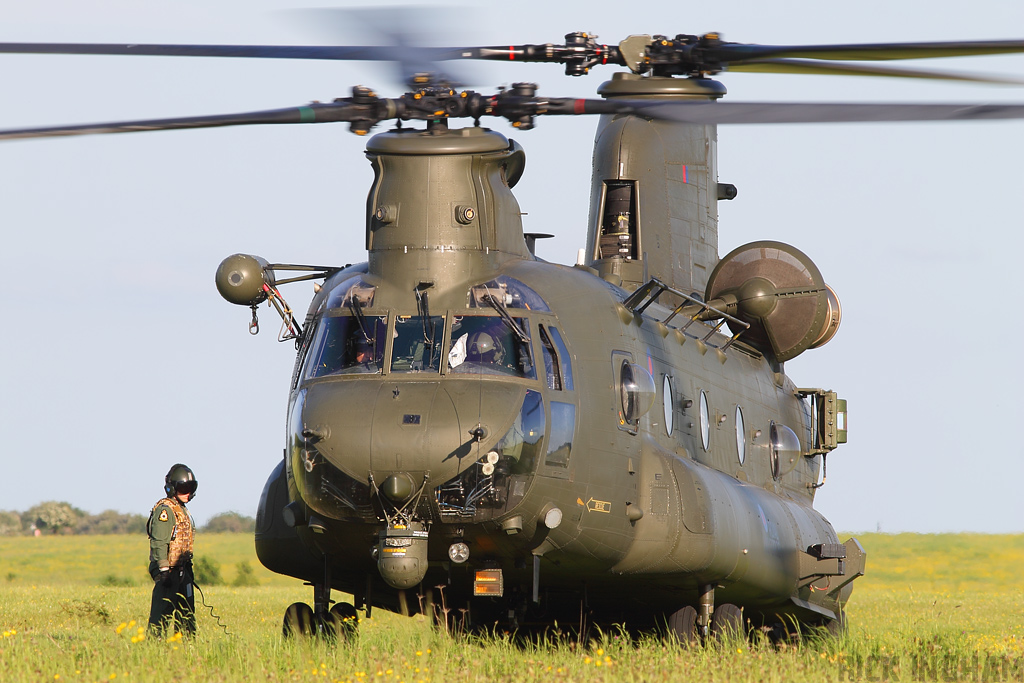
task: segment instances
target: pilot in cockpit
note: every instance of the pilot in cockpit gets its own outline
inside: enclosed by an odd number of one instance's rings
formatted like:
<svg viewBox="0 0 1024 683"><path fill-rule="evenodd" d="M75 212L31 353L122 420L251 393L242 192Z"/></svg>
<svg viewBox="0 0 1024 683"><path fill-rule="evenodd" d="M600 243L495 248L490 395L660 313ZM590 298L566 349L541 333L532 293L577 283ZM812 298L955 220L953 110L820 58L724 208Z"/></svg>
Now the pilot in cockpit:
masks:
<svg viewBox="0 0 1024 683"><path fill-rule="evenodd" d="M361 334L355 336L352 357L354 366L359 372L376 373L379 369L373 355L373 345Z"/></svg>
<svg viewBox="0 0 1024 683"><path fill-rule="evenodd" d="M501 365L504 358L504 351L499 340L484 330L473 334L470 338L467 347L467 361L474 362L490 365Z"/></svg>

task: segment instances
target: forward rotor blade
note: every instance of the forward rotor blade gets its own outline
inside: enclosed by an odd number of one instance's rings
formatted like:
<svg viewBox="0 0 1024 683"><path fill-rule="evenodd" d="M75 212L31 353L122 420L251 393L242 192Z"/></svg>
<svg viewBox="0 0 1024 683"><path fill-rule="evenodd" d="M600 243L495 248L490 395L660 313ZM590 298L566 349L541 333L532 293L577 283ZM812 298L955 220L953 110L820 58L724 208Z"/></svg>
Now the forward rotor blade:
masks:
<svg viewBox="0 0 1024 683"><path fill-rule="evenodd" d="M872 76L969 82L1006 85L1024 85L1024 80L992 75L973 74L905 69L891 67L869 66L854 64L841 64L793 59L767 59L730 64L728 68L728 72L743 72L793 74Z"/></svg>
<svg viewBox="0 0 1024 683"><path fill-rule="evenodd" d="M0 130L0 140L5 140L86 135L220 127L244 125L321 123L352 120L352 106L346 103L340 104L329 103L265 111L234 114L129 121L35 128Z"/></svg>
<svg viewBox="0 0 1024 683"><path fill-rule="evenodd" d="M991 55L1019 53L1024 52L1024 40L1003 40L999 41L966 41L831 45L805 46L779 46L726 43L705 48L708 58L721 62L733 64L740 62L770 58L801 57L810 59L872 61Z"/></svg>
<svg viewBox="0 0 1024 683"><path fill-rule="evenodd" d="M189 45L167 44L95 44L73 43L0 43L0 53L37 54L104 55L223 57L246 58L332 60L363 61L391 61L396 59L395 48L388 46L290 46L268 45ZM472 58L476 57L477 49L445 48L436 48L405 46L400 57L404 59L421 58L427 61Z"/></svg>
<svg viewBox="0 0 1024 683"><path fill-rule="evenodd" d="M1024 118L1024 104L868 104L846 103L796 103L676 102L652 103L641 101L621 101L620 104L630 108L634 114L651 118L698 124L762 124L940 121L956 121L1018 119Z"/></svg>
<svg viewBox="0 0 1024 683"><path fill-rule="evenodd" d="M465 102L466 109L453 108L448 115L433 109L427 112L410 109L404 100L375 99L357 104L350 100L282 109L247 113L5 130L0 130L0 140L205 128L245 125L351 122L356 133L365 133L377 122L394 118L421 120L433 118L478 118L485 115L502 116L513 122L526 120L532 127L532 117L538 115L628 115L702 125L717 124L818 123L1024 119L1024 104L874 104L826 103L653 102L644 100L598 100L567 98L544 99L505 95L482 97L474 93L469 98L454 100Z"/></svg>

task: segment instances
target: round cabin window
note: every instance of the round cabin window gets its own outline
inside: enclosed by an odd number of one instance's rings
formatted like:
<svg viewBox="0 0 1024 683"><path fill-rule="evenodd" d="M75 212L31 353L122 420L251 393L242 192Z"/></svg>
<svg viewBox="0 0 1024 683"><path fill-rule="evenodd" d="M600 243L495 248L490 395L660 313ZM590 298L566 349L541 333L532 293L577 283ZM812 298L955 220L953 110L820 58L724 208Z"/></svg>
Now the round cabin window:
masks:
<svg viewBox="0 0 1024 683"><path fill-rule="evenodd" d="M700 427L703 451L708 451L710 444L710 425L708 401L706 394L703 390L700 393Z"/></svg>
<svg viewBox="0 0 1024 683"><path fill-rule="evenodd" d="M671 436L674 429L674 402L671 377L665 374L663 384L663 394L664 424L667 435Z"/></svg>
<svg viewBox="0 0 1024 683"><path fill-rule="evenodd" d="M744 464L745 456L745 443L746 445L745 429L742 410L740 406L737 406L735 416L736 441L738 460L740 465Z"/></svg>

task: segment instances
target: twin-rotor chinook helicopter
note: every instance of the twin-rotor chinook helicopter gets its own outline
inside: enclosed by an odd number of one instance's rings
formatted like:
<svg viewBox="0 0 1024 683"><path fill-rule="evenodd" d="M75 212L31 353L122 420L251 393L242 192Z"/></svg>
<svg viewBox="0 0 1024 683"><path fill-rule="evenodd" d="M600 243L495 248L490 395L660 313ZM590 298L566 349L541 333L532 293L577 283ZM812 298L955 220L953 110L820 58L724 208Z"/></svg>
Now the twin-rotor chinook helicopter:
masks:
<svg viewBox="0 0 1024 683"><path fill-rule="evenodd" d="M375 173L366 208L367 262L338 268L276 264L240 253L225 260L216 273L217 288L228 301L256 309L265 301L276 307L298 349L289 400L284 457L271 474L259 503L255 547L264 566L313 585L313 607L299 602L285 610L284 632L352 631L360 608L460 618L473 626L510 628L591 622L663 627L683 642L755 626L780 632L795 622L841 628L853 581L865 571L865 552L855 538L841 544L830 523L811 506L830 452L846 440L846 404L833 390L799 387L784 373L784 362L829 341L839 327L840 302L806 254L782 242L758 241L717 257L717 202L734 198L737 189L717 180L716 124L729 123L1023 118L1024 106L724 103L725 87L707 76L727 70L924 77L997 82L991 78L847 64L843 62L1024 52L1024 41L821 46L765 46L722 42L716 35L631 36L615 47L575 32L562 44L416 50L417 60L486 59L561 62L572 76L606 63L629 67L599 87L600 101L540 97L534 84L518 83L491 96L459 90L424 73L414 78L414 91L390 100L358 86L349 97L295 108L242 114L0 131L0 139L256 124L346 121L360 135L391 118L400 125L369 140L365 151ZM525 168L521 145L477 124L484 116L500 116L527 130L539 115L598 114L587 246L574 267L548 263L533 256L536 234L524 234L513 190ZM3 44L0 52L396 60L395 47ZM324 279L300 324L277 287L309 279ZM332 589L353 595L354 603L332 602ZM477 125L452 129L454 118L471 118ZM401 127L408 120L425 121L424 128Z"/></svg>

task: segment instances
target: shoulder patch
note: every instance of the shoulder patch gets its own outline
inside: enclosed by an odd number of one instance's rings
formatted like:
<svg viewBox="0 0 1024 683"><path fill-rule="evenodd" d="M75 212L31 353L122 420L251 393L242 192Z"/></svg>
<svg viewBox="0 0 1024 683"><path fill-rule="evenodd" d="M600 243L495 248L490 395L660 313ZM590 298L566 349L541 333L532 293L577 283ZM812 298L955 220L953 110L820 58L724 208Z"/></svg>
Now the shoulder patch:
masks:
<svg viewBox="0 0 1024 683"><path fill-rule="evenodd" d="M168 521L168 514L166 509L162 510L160 515L158 519L163 522Z"/></svg>

